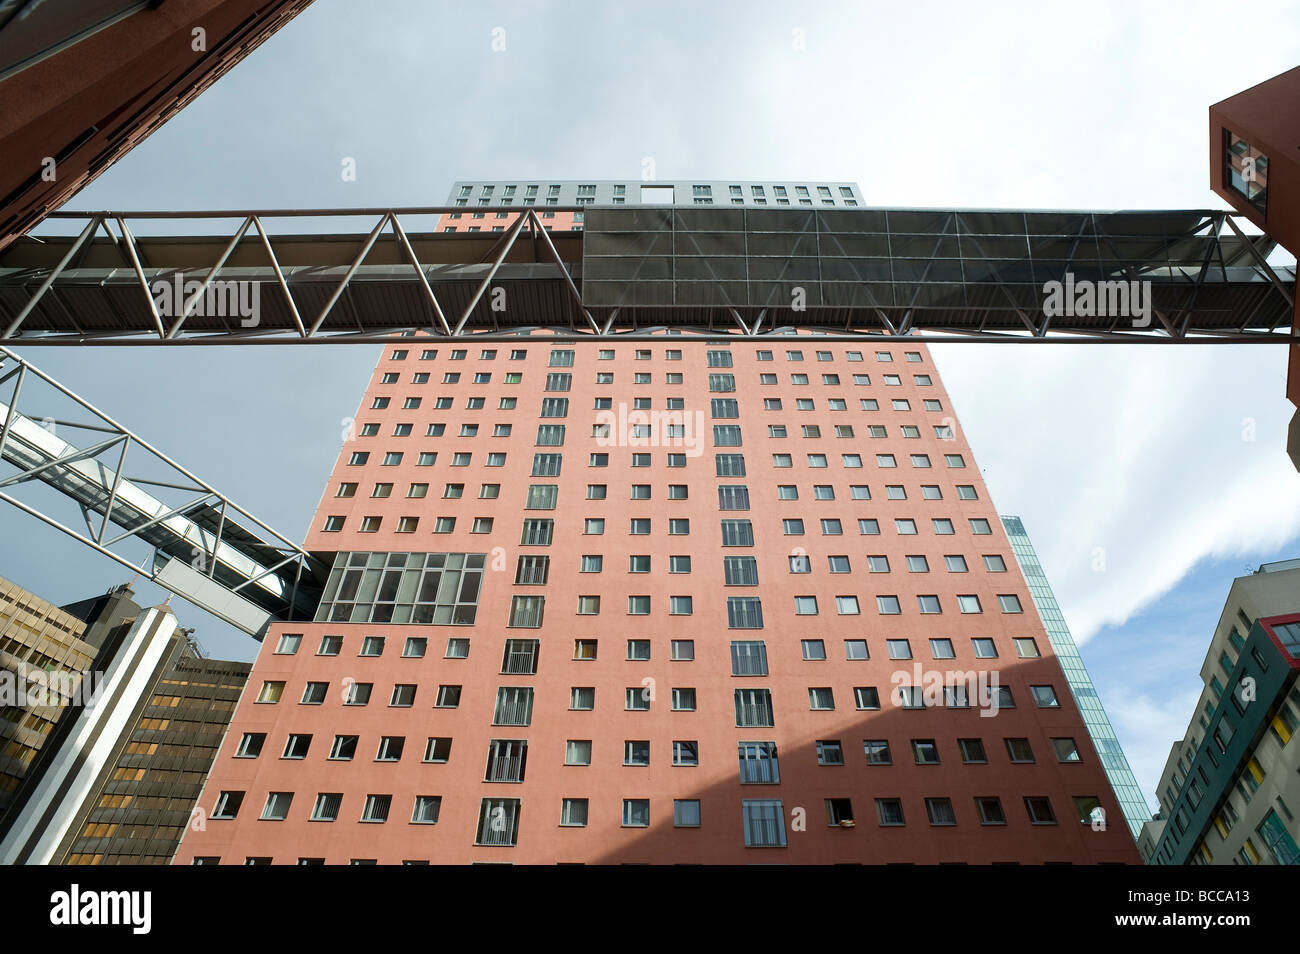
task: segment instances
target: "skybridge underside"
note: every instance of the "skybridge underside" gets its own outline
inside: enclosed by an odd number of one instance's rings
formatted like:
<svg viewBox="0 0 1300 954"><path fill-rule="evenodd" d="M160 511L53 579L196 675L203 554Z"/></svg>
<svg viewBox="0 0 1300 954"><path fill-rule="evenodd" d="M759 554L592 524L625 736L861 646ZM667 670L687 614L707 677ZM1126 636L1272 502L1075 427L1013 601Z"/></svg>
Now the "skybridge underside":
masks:
<svg viewBox="0 0 1300 954"><path fill-rule="evenodd" d="M1285 342L1293 339L1295 267L1270 264L1271 239L1244 233L1233 213L1213 211L1121 212L1031 212L939 210L779 210L629 207L584 209L584 231L550 232L536 209L493 207L477 222L489 229L500 211L510 216L500 231L465 232L470 211L450 208L188 213L58 213L50 221L70 220L78 235L28 237L0 255L0 345L159 345L377 342L406 331L444 338L506 339L545 330L562 338L647 338L666 334L759 337L810 331L834 337L905 336L913 340L1181 342ZM402 221L422 220L460 211L458 232L408 232ZM303 227L341 220L346 231L311 233ZM1051 282L1060 282L1068 301L1048 302Z"/></svg>

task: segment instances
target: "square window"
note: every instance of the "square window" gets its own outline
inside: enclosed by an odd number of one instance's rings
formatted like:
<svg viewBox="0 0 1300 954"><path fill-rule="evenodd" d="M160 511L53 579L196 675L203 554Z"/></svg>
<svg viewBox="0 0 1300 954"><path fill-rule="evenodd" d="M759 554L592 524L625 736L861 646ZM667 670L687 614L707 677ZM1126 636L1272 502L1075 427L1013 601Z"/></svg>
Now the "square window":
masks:
<svg viewBox="0 0 1300 954"><path fill-rule="evenodd" d="M865 639L852 639L844 641L847 660L865 660L869 658L867 642Z"/></svg>
<svg viewBox="0 0 1300 954"><path fill-rule="evenodd" d="M286 819L292 802L293 792L269 792L260 820L282 820Z"/></svg>
<svg viewBox="0 0 1300 954"><path fill-rule="evenodd" d="M744 799L742 803L742 816L746 847L784 847L786 843L783 803L778 799Z"/></svg>
<svg viewBox="0 0 1300 954"><path fill-rule="evenodd" d="M820 740L816 741L818 765L844 765L842 746L840 740Z"/></svg>
<svg viewBox="0 0 1300 954"><path fill-rule="evenodd" d="M362 814L361 821L371 823L380 823L387 822L392 796L388 794L378 795L367 795Z"/></svg>
<svg viewBox="0 0 1300 954"><path fill-rule="evenodd" d="M699 799L674 799L674 827L699 827L701 823L700 804Z"/></svg>
<svg viewBox="0 0 1300 954"><path fill-rule="evenodd" d="M826 660L826 655L824 641L820 639L806 639L802 641L802 651L804 660Z"/></svg>
<svg viewBox="0 0 1300 954"><path fill-rule="evenodd" d="M302 634L281 634L274 654L291 655L296 654L301 644Z"/></svg>
<svg viewBox="0 0 1300 954"><path fill-rule="evenodd" d="M673 741L673 766L698 766L699 762L698 751L698 743L694 741Z"/></svg>
<svg viewBox="0 0 1300 954"><path fill-rule="evenodd" d="M381 737L380 743L376 757L376 761L400 761L404 746L404 737Z"/></svg>
<svg viewBox="0 0 1300 954"><path fill-rule="evenodd" d="M244 733L234 757L239 758L255 758L259 756L265 741L266 733Z"/></svg>
<svg viewBox="0 0 1300 954"><path fill-rule="evenodd" d="M888 740L864 740L864 754L868 765L892 765L892 760Z"/></svg>
<svg viewBox="0 0 1300 954"><path fill-rule="evenodd" d="M1053 686L1047 685L1041 685L1039 686L1031 686L1031 690L1036 706L1040 708L1058 708L1060 705Z"/></svg>
<svg viewBox="0 0 1300 954"><path fill-rule="evenodd" d="M856 687L854 690L856 706L859 710L879 710L880 706L878 690L874 687Z"/></svg>
<svg viewBox="0 0 1300 954"><path fill-rule="evenodd" d="M1056 754L1058 762L1078 762L1082 760L1076 743L1073 738L1052 738L1053 748Z"/></svg>
<svg viewBox="0 0 1300 954"><path fill-rule="evenodd" d="M649 799L624 799L623 804L623 819L622 823L624 827L649 827Z"/></svg>
<svg viewBox="0 0 1300 954"><path fill-rule="evenodd" d="M257 701L259 703L278 703L282 695L285 684L283 681L264 681L261 688Z"/></svg>
<svg viewBox="0 0 1300 954"><path fill-rule="evenodd" d="M1028 738L1007 738L1005 742L1008 750L1010 761L1014 763L1031 763L1035 761Z"/></svg>
<svg viewBox="0 0 1300 954"><path fill-rule="evenodd" d="M591 764L592 741L588 740L569 740L566 742L565 759L564 764L585 766Z"/></svg>
<svg viewBox="0 0 1300 954"><path fill-rule="evenodd" d="M833 698L833 690L829 687L809 688L810 710L832 710L835 708Z"/></svg>
<svg viewBox="0 0 1300 954"><path fill-rule="evenodd" d="M1016 637L1014 641L1016 646L1018 656L1022 658L1036 658L1040 656L1040 653L1034 638L1028 637Z"/></svg>
<svg viewBox="0 0 1300 954"><path fill-rule="evenodd" d="M650 742L646 740L627 740L625 744L625 752L623 764L627 766L648 766L650 761Z"/></svg>
<svg viewBox="0 0 1300 954"><path fill-rule="evenodd" d="M1032 824L1037 825L1053 825L1057 823L1050 801L1047 797L1025 797L1024 801Z"/></svg>
<svg viewBox="0 0 1300 954"><path fill-rule="evenodd" d="M983 797L975 799L982 825L1006 825L1006 819L999 799L995 797Z"/></svg>
<svg viewBox="0 0 1300 954"><path fill-rule="evenodd" d="M927 798L926 803L928 819L932 826L951 826L957 824L950 798Z"/></svg>
<svg viewBox="0 0 1300 954"><path fill-rule="evenodd" d="M882 827L888 827L901 826L905 824L903 809L900 799L882 799L878 798L876 801L879 823Z"/></svg>
<svg viewBox="0 0 1300 954"><path fill-rule="evenodd" d="M457 685L439 685L435 707L444 708L453 708L458 707L461 693L461 686Z"/></svg>

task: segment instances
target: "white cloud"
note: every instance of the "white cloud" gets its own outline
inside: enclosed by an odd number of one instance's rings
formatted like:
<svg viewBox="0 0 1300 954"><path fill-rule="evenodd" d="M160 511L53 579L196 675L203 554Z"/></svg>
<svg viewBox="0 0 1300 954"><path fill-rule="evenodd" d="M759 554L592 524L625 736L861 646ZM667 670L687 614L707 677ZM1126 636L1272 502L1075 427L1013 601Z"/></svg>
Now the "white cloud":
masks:
<svg viewBox="0 0 1300 954"><path fill-rule="evenodd" d="M1300 479L1285 454L1285 429L1294 408L1284 399L1284 353L1271 346L962 345L934 346L935 360L998 509L1021 515L1076 639L1083 643L1106 624L1120 624L1170 590L1199 560L1272 551L1300 535ZM1246 419L1254 419L1255 440L1244 440ZM1093 569L1098 556L1104 557L1104 571Z"/></svg>
<svg viewBox="0 0 1300 954"><path fill-rule="evenodd" d="M1153 797L1173 743L1184 738L1189 718L1199 699L1201 687L1197 687L1156 701L1146 694L1131 696L1123 692L1112 692L1107 695L1104 704L1128 761L1142 790L1153 810L1159 806Z"/></svg>

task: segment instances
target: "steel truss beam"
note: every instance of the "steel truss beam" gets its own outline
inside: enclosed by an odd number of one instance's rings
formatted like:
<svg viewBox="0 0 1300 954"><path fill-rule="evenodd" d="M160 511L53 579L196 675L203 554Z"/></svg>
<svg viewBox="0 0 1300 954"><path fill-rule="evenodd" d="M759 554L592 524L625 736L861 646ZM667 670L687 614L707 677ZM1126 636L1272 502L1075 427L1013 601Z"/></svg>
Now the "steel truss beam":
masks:
<svg viewBox="0 0 1300 954"><path fill-rule="evenodd" d="M592 224L635 209L547 208L587 213L590 232L550 232L534 207L472 207L472 211L514 216L503 232L411 232L402 221L469 211L467 207L426 207L401 209L55 213L48 220L79 226L76 237L29 237L0 256L0 344L86 346L378 343L407 332L438 339L509 339L546 327L560 340L603 338L646 339L673 334L757 338L809 332L833 340L898 337L932 342L1185 343L1282 343L1298 341L1290 329L1296 269L1269 264L1270 239L1243 233L1232 212L1212 211L1129 213L1039 213L920 210L835 210L834 216L934 217L935 228L907 234L890 225L861 234L889 241L888 259L854 258L840 240L857 234L818 234L817 260L856 265L882 261L914 269L918 277L891 279L896 300L880 301L862 284L839 282L839 291L861 289L867 304L791 307L729 303L713 258L672 253L673 268L703 261L711 278L683 286L689 294L712 283L719 291L717 304L614 305L584 286L584 272L596 287L603 258L591 258L587 243L615 234ZM1150 328L1130 327L1117 318L1099 323L1046 317L1037 285L1075 267L1091 273L1151 282L1156 302ZM259 286L261 311L252 322L229 314L207 314L213 290L228 282ZM632 265L627 283L634 289L655 284L649 255L630 250L617 258ZM159 289L187 274L193 283L165 315L159 310ZM1050 215L1070 224L1059 236L1044 233L1034 217ZM773 257L744 247L732 260L745 259L745 273ZM165 235L177 221L202 224L208 235ZM318 234L305 230L341 218L355 231ZM653 226L621 233L632 249L638 239L656 238ZM269 220L286 220L296 231L284 235L267 227ZM1020 261L1008 261L1007 245L1022 242ZM814 215L786 209L761 215ZM1053 271L1041 260L1054 248ZM709 214L674 208L668 215ZM971 222L995 220L981 232Z"/></svg>
<svg viewBox="0 0 1300 954"><path fill-rule="evenodd" d="M0 463L13 469L0 476L0 499L204 608L216 612L260 639L260 619L312 619L327 568L319 560L78 395L8 349L0 348ZM81 511L82 529L41 507L38 486L66 496ZM71 408L77 421L47 416L55 407ZM82 433L98 438L80 447L75 438ZM154 550L141 561L137 540ZM227 599L214 608L214 594L225 593ZM193 583L200 576L208 582L196 588ZM121 532L109 532L113 523Z"/></svg>

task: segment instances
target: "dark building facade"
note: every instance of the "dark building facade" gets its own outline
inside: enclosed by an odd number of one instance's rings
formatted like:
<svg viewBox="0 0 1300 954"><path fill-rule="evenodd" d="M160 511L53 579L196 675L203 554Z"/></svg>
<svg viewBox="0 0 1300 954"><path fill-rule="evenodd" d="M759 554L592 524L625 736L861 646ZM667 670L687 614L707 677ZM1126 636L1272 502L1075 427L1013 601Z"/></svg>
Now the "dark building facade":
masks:
<svg viewBox="0 0 1300 954"><path fill-rule="evenodd" d="M187 825L202 826L205 819L193 810L247 679L251 664L203 658L182 634L174 635L171 659L154 691L133 716L131 729L119 738L112 758L101 772L92 795L82 801L78 819L72 824L54 860L66 864L169 864Z"/></svg>
<svg viewBox="0 0 1300 954"><path fill-rule="evenodd" d="M117 0L62 0L58 2L20 1L0 4L0 156L0 249L35 225L47 212L60 206L184 107L308 5L312 0L188 0L184 4Z"/></svg>
<svg viewBox="0 0 1300 954"><path fill-rule="evenodd" d="M0 676L5 696L0 702L0 819L1 823L21 785L53 733L83 677L91 668L121 619L113 614L119 603L110 595L61 609L8 580L0 579Z"/></svg>
<svg viewBox="0 0 1300 954"><path fill-rule="evenodd" d="M1146 825L1139 844L1147 863L1167 865L1198 864L1300 864L1300 773L1300 745L1291 744L1300 728L1300 689L1295 682L1300 670L1300 558L1267 564L1234 582L1200 671L1204 687L1184 737L1174 743L1159 784L1160 815Z"/></svg>
<svg viewBox="0 0 1300 954"><path fill-rule="evenodd" d="M48 699L28 693L4 708L0 728L6 735L0 771L5 796L0 821L0 859L3 863L166 864L174 854L186 825L204 823L192 810L232 716L250 668L248 664L206 659L166 606L143 609L125 584L99 596L58 608L11 584L0 581L0 677L7 692L34 684L54 686Z"/></svg>

